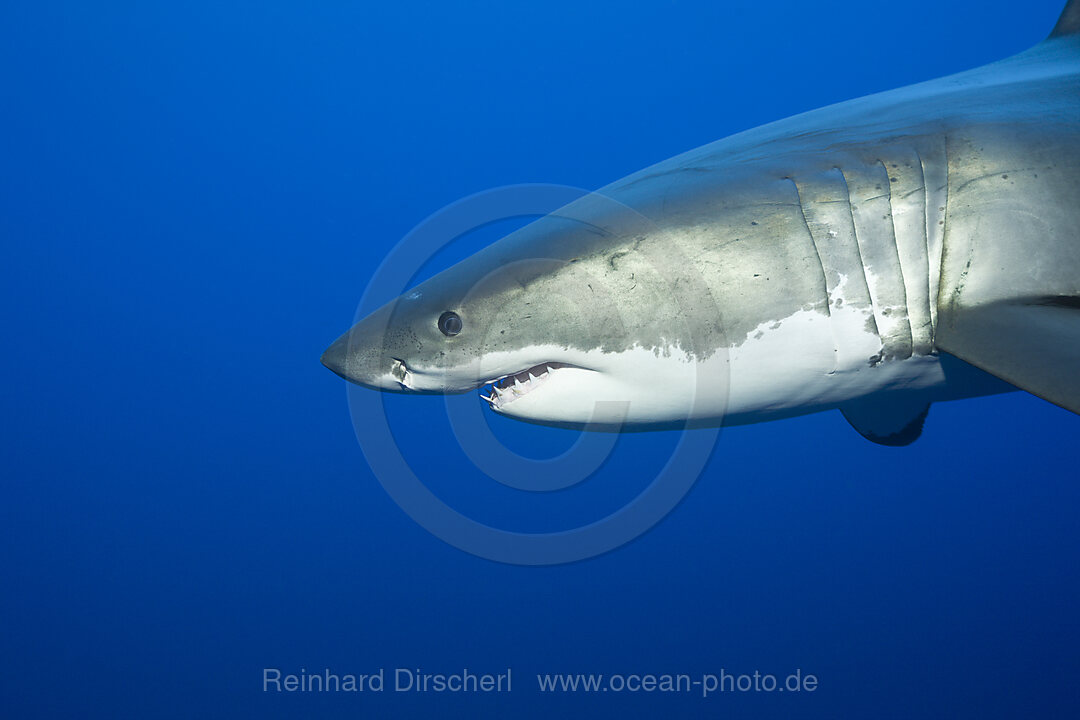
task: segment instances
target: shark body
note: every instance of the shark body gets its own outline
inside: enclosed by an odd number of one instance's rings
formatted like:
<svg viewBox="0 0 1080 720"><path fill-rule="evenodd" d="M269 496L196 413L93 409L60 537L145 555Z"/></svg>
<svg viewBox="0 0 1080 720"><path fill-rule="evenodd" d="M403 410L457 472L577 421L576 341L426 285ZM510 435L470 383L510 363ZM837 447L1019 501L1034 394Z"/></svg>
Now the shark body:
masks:
<svg viewBox="0 0 1080 720"><path fill-rule="evenodd" d="M1080 0L1070 0L1051 37L1024 53L971 71L823 108L728 137L635 173L502 239L363 319L325 351L323 363L350 381L381 390L411 392L480 392L494 411L527 421L560 426L629 430L750 423L838 408L865 437L884 444L905 445L918 437L930 403L1021 388L1080 413L1080 163Z"/></svg>

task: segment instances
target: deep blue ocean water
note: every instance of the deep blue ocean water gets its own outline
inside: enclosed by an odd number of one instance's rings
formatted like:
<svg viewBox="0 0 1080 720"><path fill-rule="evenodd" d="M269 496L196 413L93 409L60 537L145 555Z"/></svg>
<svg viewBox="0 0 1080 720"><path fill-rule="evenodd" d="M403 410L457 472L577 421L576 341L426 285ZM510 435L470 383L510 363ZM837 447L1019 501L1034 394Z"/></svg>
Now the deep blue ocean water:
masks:
<svg viewBox="0 0 1080 720"><path fill-rule="evenodd" d="M593 189L662 159L740 130L819 106L973 67L1025 49L1050 32L1061 1L882 4L842 0L830 3L470 4L33 2L0 10L0 304L4 309L2 483L0 506L0 717L501 717L771 717L846 718L1075 717L1079 710L1080 484L1075 462L1080 418L1022 392L934 406L919 442L900 450L867 443L835 412L723 431L705 470L684 500L653 530L605 555L551 568L502 564L470 555L436 538L407 515L379 484L353 434L344 382L318 364L323 348L348 326L370 278L396 243L427 216L470 194L508 185L545 182ZM622 437L596 478L560 493L528 494L492 483L469 462L454 438L442 398L392 396L385 410L401 452L429 489L465 515L494 526L535 533L576 527L615 511L644 489L679 440L676 433ZM537 673L720 675L814 674L812 692L539 692ZM509 693L394 692L394 669L513 674ZM369 674L384 669L383 693L266 692L264 672ZM532 457L554 456L575 442L575 433L489 418L505 447ZM473 231L427 261L423 276L466 256L521 222L510 220Z"/></svg>

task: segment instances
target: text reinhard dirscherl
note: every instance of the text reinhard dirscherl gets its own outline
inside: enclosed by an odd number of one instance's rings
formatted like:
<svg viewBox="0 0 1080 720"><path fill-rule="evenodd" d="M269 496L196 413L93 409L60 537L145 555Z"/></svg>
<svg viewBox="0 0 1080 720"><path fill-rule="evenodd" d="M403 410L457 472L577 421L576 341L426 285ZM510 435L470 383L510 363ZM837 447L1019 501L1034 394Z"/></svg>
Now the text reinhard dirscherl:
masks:
<svg viewBox="0 0 1080 720"><path fill-rule="evenodd" d="M309 672L302 667L299 672L287 674L276 668L264 668L262 686L263 692L382 692L388 689L397 692L510 692L512 675L510 667L504 673L475 673L467 669L451 673L426 673L418 669L396 668L391 671L381 668L369 674L334 673L328 668L320 672Z"/></svg>
<svg viewBox="0 0 1080 720"><path fill-rule="evenodd" d="M616 693L659 692L698 692L705 698L715 693L812 693L818 689L818 677L798 669L787 675L776 675L755 671L750 674L732 674L721 668L720 673L688 674L536 674L537 690L542 693L573 693L612 692ZM496 673L477 673L467 669L446 673L430 673L410 668L378 669L366 674L336 673L329 669L311 672L302 667L298 672L286 673L277 668L264 668L262 675L262 692L290 693L357 692L381 693L388 690L394 692L477 693L512 692L512 669Z"/></svg>

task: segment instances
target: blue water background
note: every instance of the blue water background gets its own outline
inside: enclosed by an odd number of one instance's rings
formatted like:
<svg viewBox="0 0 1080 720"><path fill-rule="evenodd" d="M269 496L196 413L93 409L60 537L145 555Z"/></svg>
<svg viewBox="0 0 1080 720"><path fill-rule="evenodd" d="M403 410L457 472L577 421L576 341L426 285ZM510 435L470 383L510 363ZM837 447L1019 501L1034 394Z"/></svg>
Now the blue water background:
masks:
<svg viewBox="0 0 1080 720"><path fill-rule="evenodd" d="M437 540L400 511L372 475L352 433L342 381L318 364L321 349L348 326L366 283L391 246L429 214L467 194L518 182L553 182L592 188L719 137L818 106L974 67L1025 49L1050 31L1061 2L753 3L268 3L9 2L0 12L0 305L3 309L0 535L0 717L874 717L1069 717L1080 711L1078 417L1021 392L933 407L922 439L906 450L877 447L858 436L836 412L725 431L705 472L682 504L652 532L601 558L550 568L511 567L472 557ZM404 454L438 495L476 519L521 531L573 527L615 510L642 489L673 445L671 434L624 438L601 474L572 491L539 497L496 486L469 466L453 439L440 398L391 397L387 409ZM514 673L514 692L505 695L263 693L265 669L354 672L396 667ZM813 694L538 694L535 673L790 673L797 668L820 678ZM538 458L570 446L574 433L491 419L507 445ZM494 240L512 222L472 233L427 263L427 274Z"/></svg>

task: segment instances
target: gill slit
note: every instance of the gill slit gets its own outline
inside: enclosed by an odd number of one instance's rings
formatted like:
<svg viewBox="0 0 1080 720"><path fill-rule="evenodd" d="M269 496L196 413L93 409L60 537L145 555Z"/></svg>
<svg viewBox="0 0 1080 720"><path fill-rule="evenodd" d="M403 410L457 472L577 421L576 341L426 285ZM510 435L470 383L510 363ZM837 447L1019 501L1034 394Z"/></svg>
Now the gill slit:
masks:
<svg viewBox="0 0 1080 720"><path fill-rule="evenodd" d="M839 368L840 348L839 339L832 320L832 304L834 299L829 288L829 283L822 259L821 251L817 244L817 240L809 224L800 189L797 182L789 176L784 178L792 183L795 189L797 203L808 235L817 260L823 289L825 296L825 310L834 351L833 360L833 370L828 374L833 375Z"/></svg>
<svg viewBox="0 0 1080 720"><path fill-rule="evenodd" d="M881 335L881 331L877 321L880 311L870 280L867 274L866 264L862 251L862 243L852 209L850 189L846 176L841 167L838 165L833 168L838 171L844 189L846 201L845 206L848 212L853 234L855 239L855 249L858 256L858 266L863 275L863 281L867 289L872 312L871 316L874 332L883 348L884 340Z"/></svg>

